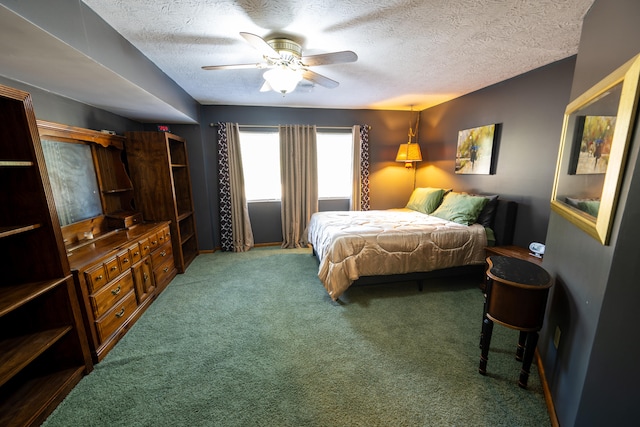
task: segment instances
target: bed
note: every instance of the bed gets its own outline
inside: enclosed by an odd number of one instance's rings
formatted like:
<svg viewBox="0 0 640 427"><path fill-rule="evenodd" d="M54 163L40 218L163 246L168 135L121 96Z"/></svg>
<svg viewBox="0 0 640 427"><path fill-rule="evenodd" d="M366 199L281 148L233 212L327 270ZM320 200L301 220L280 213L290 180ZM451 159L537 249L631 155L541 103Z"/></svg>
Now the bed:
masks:
<svg viewBox="0 0 640 427"><path fill-rule="evenodd" d="M422 287L422 281L432 276L468 272L484 265L486 245L511 244L517 206L515 202L500 200L497 195L475 195L454 192L444 189L418 188L413 193L405 208L397 209L366 211L342 211L320 212L313 215L307 228L307 238L319 263L318 276L331 298L336 301L351 285L407 281L417 281Z"/></svg>

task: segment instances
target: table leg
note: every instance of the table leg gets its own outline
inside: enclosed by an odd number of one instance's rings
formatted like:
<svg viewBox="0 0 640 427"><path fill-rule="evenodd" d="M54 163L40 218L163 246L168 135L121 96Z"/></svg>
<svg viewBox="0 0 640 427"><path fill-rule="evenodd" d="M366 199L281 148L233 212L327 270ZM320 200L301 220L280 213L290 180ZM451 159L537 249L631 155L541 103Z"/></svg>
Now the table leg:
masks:
<svg viewBox="0 0 640 427"><path fill-rule="evenodd" d="M492 333L493 328L494 324L490 319L485 316L483 321L482 330L482 340L481 338L482 345L481 356L479 366L479 373L486 376L486 368L488 359L488 355Z"/></svg>
<svg viewBox="0 0 640 427"><path fill-rule="evenodd" d="M483 297L484 301L483 302L483 316L482 314L483 322L483 326L481 330L479 348L481 349L483 348L484 330L484 322L486 318L488 299L488 295L491 290L492 281L489 277L485 275L485 279Z"/></svg>
<svg viewBox="0 0 640 427"><path fill-rule="evenodd" d="M526 388L530 371L530 367L532 362L539 337L538 331L527 333L526 346L524 354L523 363L521 370L519 379L518 384L521 388Z"/></svg>
<svg viewBox="0 0 640 427"><path fill-rule="evenodd" d="M518 343L516 351L516 357L515 357L517 361L522 361L525 349L526 344L527 332L521 331L520 330L519 336Z"/></svg>

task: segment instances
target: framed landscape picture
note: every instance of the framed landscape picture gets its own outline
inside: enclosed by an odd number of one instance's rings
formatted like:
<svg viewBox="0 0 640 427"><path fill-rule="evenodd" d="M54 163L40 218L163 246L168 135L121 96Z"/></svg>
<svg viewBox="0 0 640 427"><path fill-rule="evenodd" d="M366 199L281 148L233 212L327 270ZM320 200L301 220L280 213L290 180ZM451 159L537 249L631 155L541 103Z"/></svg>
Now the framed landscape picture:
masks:
<svg viewBox="0 0 640 427"><path fill-rule="evenodd" d="M459 131L456 154L455 174L489 174L493 173L493 153L496 134L496 124L493 124Z"/></svg>
<svg viewBox="0 0 640 427"><path fill-rule="evenodd" d="M573 155L570 174L605 174L606 172L615 128L616 116L591 116L580 116L577 120Z"/></svg>

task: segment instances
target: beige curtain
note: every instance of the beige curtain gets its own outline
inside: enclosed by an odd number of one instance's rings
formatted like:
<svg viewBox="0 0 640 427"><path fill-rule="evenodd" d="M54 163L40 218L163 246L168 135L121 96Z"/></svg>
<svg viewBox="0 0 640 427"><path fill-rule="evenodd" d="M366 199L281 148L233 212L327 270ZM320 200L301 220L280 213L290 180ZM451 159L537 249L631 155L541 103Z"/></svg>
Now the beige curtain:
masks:
<svg viewBox="0 0 640 427"><path fill-rule="evenodd" d="M248 212L248 207L245 192L244 178L240 145L239 128L238 124L230 123L226 123L227 131L229 176L231 199L231 212L232 226L233 252L243 252L247 251L254 246L254 240Z"/></svg>
<svg viewBox="0 0 640 427"><path fill-rule="evenodd" d="M317 153L316 142L316 126L297 125L279 126L280 150L280 160L282 191L282 205L281 212L283 239L282 248L297 248L308 246L305 231L312 214L318 211Z"/></svg>

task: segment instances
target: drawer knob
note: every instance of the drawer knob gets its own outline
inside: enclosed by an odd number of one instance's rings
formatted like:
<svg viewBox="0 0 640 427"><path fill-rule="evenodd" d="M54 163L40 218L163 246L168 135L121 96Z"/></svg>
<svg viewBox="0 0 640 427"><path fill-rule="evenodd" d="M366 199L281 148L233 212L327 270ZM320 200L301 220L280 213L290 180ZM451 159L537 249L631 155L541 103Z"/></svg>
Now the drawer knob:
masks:
<svg viewBox="0 0 640 427"><path fill-rule="evenodd" d="M145 247L144 245L144 250L148 250L149 248L149 247L147 244Z"/></svg>
<svg viewBox="0 0 640 427"><path fill-rule="evenodd" d="M156 245L158 243L157 240L153 240L155 241L152 241L152 245Z"/></svg>
<svg viewBox="0 0 640 427"><path fill-rule="evenodd" d="M109 269L112 271L113 271L117 270L117 266L113 266Z"/></svg>
<svg viewBox="0 0 640 427"><path fill-rule="evenodd" d="M122 307L122 308L119 312L115 314L115 317L120 318L124 315L125 311L125 307Z"/></svg>
<svg viewBox="0 0 640 427"><path fill-rule="evenodd" d="M165 267L163 270L164 274L165 273L169 270L169 267Z"/></svg>
<svg viewBox="0 0 640 427"><path fill-rule="evenodd" d="M167 256L166 255L166 251L162 251L160 255L163 257Z"/></svg>
<svg viewBox="0 0 640 427"><path fill-rule="evenodd" d="M135 251L137 252L134 252L134 256L139 256L140 255L139 251Z"/></svg>
<svg viewBox="0 0 640 427"><path fill-rule="evenodd" d="M116 289L112 289L111 292L114 295L118 295L121 291L121 286L119 285Z"/></svg>
<svg viewBox="0 0 640 427"><path fill-rule="evenodd" d="M96 277L96 281L102 280L103 279L103 275L99 275Z"/></svg>
<svg viewBox="0 0 640 427"><path fill-rule="evenodd" d="M125 264L129 262L129 260L130 259L127 258L123 259L123 263L125 263Z"/></svg>
<svg viewBox="0 0 640 427"><path fill-rule="evenodd" d="M143 276L143 278L145 282L148 281L149 277L147 273L144 273Z"/></svg>

